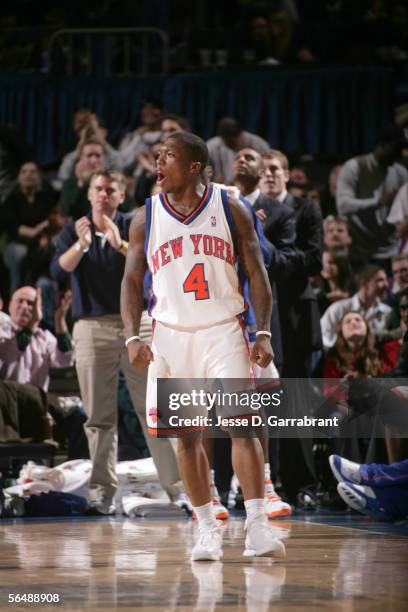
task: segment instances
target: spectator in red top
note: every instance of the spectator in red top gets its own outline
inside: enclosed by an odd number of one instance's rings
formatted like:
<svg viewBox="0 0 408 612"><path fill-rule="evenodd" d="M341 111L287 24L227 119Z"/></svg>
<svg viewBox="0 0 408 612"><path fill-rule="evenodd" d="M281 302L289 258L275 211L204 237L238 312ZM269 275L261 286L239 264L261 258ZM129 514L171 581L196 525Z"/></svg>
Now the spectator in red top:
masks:
<svg viewBox="0 0 408 612"><path fill-rule="evenodd" d="M349 311L343 315L339 326L336 344L328 353L323 366L323 378L328 379L344 379L352 377L366 377L377 376L389 371L397 364L398 352L395 341L388 342L382 345L380 350L375 347L375 338L370 330L367 322L359 312ZM332 395L335 399L344 400L346 396L338 384L334 385L332 381L326 380L323 389L325 395Z"/></svg>

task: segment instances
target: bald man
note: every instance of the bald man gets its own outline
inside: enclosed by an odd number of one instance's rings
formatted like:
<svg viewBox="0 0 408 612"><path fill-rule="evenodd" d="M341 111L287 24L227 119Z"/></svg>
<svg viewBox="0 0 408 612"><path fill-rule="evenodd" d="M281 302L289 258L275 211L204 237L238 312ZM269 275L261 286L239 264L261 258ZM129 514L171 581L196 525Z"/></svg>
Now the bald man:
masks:
<svg viewBox="0 0 408 612"><path fill-rule="evenodd" d="M39 325L42 317L41 292L30 286L25 286L18 289L13 293L9 308L10 320L0 320L0 378L25 383L35 384L47 392L49 384L49 372L51 367L66 367L73 364L73 353L71 341L66 322L66 315L71 303L71 292L65 293L55 313L55 322L56 338L50 331L41 329Z"/></svg>

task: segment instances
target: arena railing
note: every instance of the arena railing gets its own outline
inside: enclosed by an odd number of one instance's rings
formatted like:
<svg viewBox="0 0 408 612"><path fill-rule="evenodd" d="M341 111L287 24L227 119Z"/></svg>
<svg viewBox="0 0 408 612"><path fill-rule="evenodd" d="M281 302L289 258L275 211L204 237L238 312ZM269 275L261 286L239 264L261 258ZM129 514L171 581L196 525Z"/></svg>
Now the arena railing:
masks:
<svg viewBox="0 0 408 612"><path fill-rule="evenodd" d="M159 28L98 28L62 29L57 31L50 37L48 50L49 72L72 76L84 75L117 76L129 77L134 76L163 76L168 73L169 57L169 43L167 34Z"/></svg>

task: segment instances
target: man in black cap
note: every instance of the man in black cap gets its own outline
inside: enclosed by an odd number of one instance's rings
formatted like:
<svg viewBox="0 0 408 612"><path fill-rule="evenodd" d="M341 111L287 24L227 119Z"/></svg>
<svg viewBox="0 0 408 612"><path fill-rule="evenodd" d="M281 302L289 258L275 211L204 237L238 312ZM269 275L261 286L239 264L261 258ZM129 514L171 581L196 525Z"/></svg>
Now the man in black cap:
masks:
<svg viewBox="0 0 408 612"><path fill-rule="evenodd" d="M352 241L352 249L353 255L365 258L367 262L372 261L383 264L397 253L398 241L394 226L386 221L393 201L400 187L408 181L408 172L406 168L397 162L401 157L403 148L408 146L408 140L403 129L395 125L389 125L382 129L379 134L373 152L349 160L344 164L338 179L336 199L338 212L347 218Z"/></svg>

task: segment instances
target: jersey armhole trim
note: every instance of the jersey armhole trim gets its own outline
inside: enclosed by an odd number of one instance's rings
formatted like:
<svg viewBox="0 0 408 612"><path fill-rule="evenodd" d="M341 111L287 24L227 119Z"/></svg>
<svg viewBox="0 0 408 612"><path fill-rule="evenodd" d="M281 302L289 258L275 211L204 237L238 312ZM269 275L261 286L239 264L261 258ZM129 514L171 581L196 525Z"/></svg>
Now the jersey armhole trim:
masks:
<svg viewBox="0 0 408 612"><path fill-rule="evenodd" d="M144 249L146 257L147 259L148 253L148 247L150 236L151 227L152 205L152 199L153 198L149 197L145 199L146 215L145 230Z"/></svg>
<svg viewBox="0 0 408 612"><path fill-rule="evenodd" d="M237 254L237 247L236 249L237 239L237 235L236 226L233 217L231 209L228 198L228 193L225 189L221 189L221 197L224 211L227 222L230 229L235 251Z"/></svg>

